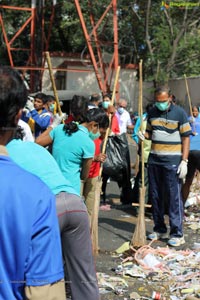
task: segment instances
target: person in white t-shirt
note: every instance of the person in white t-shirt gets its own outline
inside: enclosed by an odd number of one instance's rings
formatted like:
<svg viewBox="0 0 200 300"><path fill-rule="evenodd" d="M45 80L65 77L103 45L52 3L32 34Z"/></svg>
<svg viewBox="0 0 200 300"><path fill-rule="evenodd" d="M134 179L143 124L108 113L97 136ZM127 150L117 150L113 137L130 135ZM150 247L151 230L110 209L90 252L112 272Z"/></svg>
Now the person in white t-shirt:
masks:
<svg viewBox="0 0 200 300"><path fill-rule="evenodd" d="M27 141L34 142L34 138L29 125L25 122L23 120L19 119L18 123L18 127L19 125L23 130L23 135L24 133L23 140L23 141Z"/></svg>
<svg viewBox="0 0 200 300"><path fill-rule="evenodd" d="M133 125L130 116L129 112L126 109L127 105L127 101L124 99L120 99L118 104L117 113L116 111L116 116L118 120L120 130L120 134L125 133L127 133L127 129L133 129L134 126Z"/></svg>

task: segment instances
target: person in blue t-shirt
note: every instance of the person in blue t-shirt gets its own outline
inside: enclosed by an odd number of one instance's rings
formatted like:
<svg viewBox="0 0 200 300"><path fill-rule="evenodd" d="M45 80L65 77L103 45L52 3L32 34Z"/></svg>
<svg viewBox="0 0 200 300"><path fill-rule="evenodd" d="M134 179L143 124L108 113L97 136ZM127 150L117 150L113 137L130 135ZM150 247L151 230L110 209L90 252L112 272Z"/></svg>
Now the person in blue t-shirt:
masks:
<svg viewBox="0 0 200 300"><path fill-rule="evenodd" d="M37 138L40 134L46 130L50 124L52 120L52 116L51 112L48 111L47 107L48 97L43 93L37 93L34 98L34 103L30 100L27 101L21 117L22 120L28 123L33 133L35 138Z"/></svg>
<svg viewBox="0 0 200 300"><path fill-rule="evenodd" d="M1 197L0 198L0 218L1 222L0 231L1 240L0 251L0 272L1 276L0 293L0 299L10 299L21 300L25 299L34 300L40 299L51 300L65 300L64 282L63 280L64 276L62 263L61 244L59 232L58 221L56 214L55 197L48 187L37 177L21 168L8 157L5 146L12 138L16 129L22 110L26 102L27 96L27 92L24 84L18 72L10 67L0 67L0 167L2 176L0 182Z"/></svg>
<svg viewBox="0 0 200 300"><path fill-rule="evenodd" d="M84 299L91 300L99 300L99 295L96 274L93 261L91 241L87 209L81 197L77 196L70 183L62 174L57 163L50 153L43 147L35 143L22 141L23 136L21 134L18 129L16 136L20 138L11 140L6 146L10 156L15 162L28 171L36 175L46 183L56 197L56 208L59 221L63 256L66 270L65 275L71 291L72 299L82 300L84 294Z"/></svg>
<svg viewBox="0 0 200 300"><path fill-rule="evenodd" d="M51 126L42 134L36 139L36 143L45 146L52 144L52 154L59 166L65 178L70 181L71 186L73 187L77 195L81 195L81 180L87 179L89 172L90 167L93 160L95 148L94 142L91 140L99 137L99 123L105 113L102 109L95 108L90 110L89 110L80 117L80 124L75 123L73 121L67 124L62 124L53 129Z"/></svg>

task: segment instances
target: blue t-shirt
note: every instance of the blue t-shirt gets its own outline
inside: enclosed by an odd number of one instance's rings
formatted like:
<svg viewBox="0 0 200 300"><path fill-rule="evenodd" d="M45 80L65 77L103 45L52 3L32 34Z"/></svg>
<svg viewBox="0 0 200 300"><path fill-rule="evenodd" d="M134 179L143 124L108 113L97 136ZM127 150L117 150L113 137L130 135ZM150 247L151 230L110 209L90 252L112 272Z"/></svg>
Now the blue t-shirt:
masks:
<svg viewBox="0 0 200 300"><path fill-rule="evenodd" d="M94 143L89 136L89 133L86 127L79 125L79 130L76 132L69 135L66 134L63 129L64 125L62 124L53 129L49 134L53 142L52 153L60 168L65 178L70 181L71 184L79 196L80 194L80 173L82 165L83 159L93 158L95 149Z"/></svg>
<svg viewBox="0 0 200 300"><path fill-rule="evenodd" d="M11 300L24 300L24 286L40 286L49 284L61 280L64 276L63 272L60 236L55 205L55 197L46 185L37 177L26 171L13 162L9 157L0 155L0 168L1 172L0 189L1 193L0 200L0 235L1 239L0 250L0 299Z"/></svg>
<svg viewBox="0 0 200 300"><path fill-rule="evenodd" d="M73 188L70 184L69 180L65 179L58 165L55 160L49 152L43 147L35 143L15 139L8 143L6 147L10 157L19 165L26 170L39 177L43 181L44 181L54 194L56 195L61 192L66 192L76 194L75 190Z"/></svg>

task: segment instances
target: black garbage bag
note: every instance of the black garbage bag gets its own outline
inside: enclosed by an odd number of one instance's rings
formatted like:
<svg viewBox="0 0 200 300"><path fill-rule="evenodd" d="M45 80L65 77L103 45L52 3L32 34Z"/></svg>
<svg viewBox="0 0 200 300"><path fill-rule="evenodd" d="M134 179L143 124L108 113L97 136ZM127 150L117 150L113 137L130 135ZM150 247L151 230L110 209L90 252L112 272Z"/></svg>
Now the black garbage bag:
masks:
<svg viewBox="0 0 200 300"><path fill-rule="evenodd" d="M103 165L103 173L104 173L110 177L111 177L113 181L117 181L120 186L127 186L127 185L130 181L130 161L129 148L127 140L126 135L124 132L123 134L110 136L109 135L106 148L106 152L107 158Z"/></svg>

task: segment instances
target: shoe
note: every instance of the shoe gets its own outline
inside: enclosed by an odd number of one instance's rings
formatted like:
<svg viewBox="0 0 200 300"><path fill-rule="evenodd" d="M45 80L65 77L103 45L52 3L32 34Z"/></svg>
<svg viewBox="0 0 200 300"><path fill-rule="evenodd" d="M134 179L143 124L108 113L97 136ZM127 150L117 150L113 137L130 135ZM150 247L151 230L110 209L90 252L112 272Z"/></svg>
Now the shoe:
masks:
<svg viewBox="0 0 200 300"><path fill-rule="evenodd" d="M182 237L173 237L168 240L168 245L175 247L177 247L185 243L185 241L184 236Z"/></svg>
<svg viewBox="0 0 200 300"><path fill-rule="evenodd" d="M149 234L148 237L149 240L155 240L164 239L168 238L168 234L166 233L152 232L154 233Z"/></svg>

